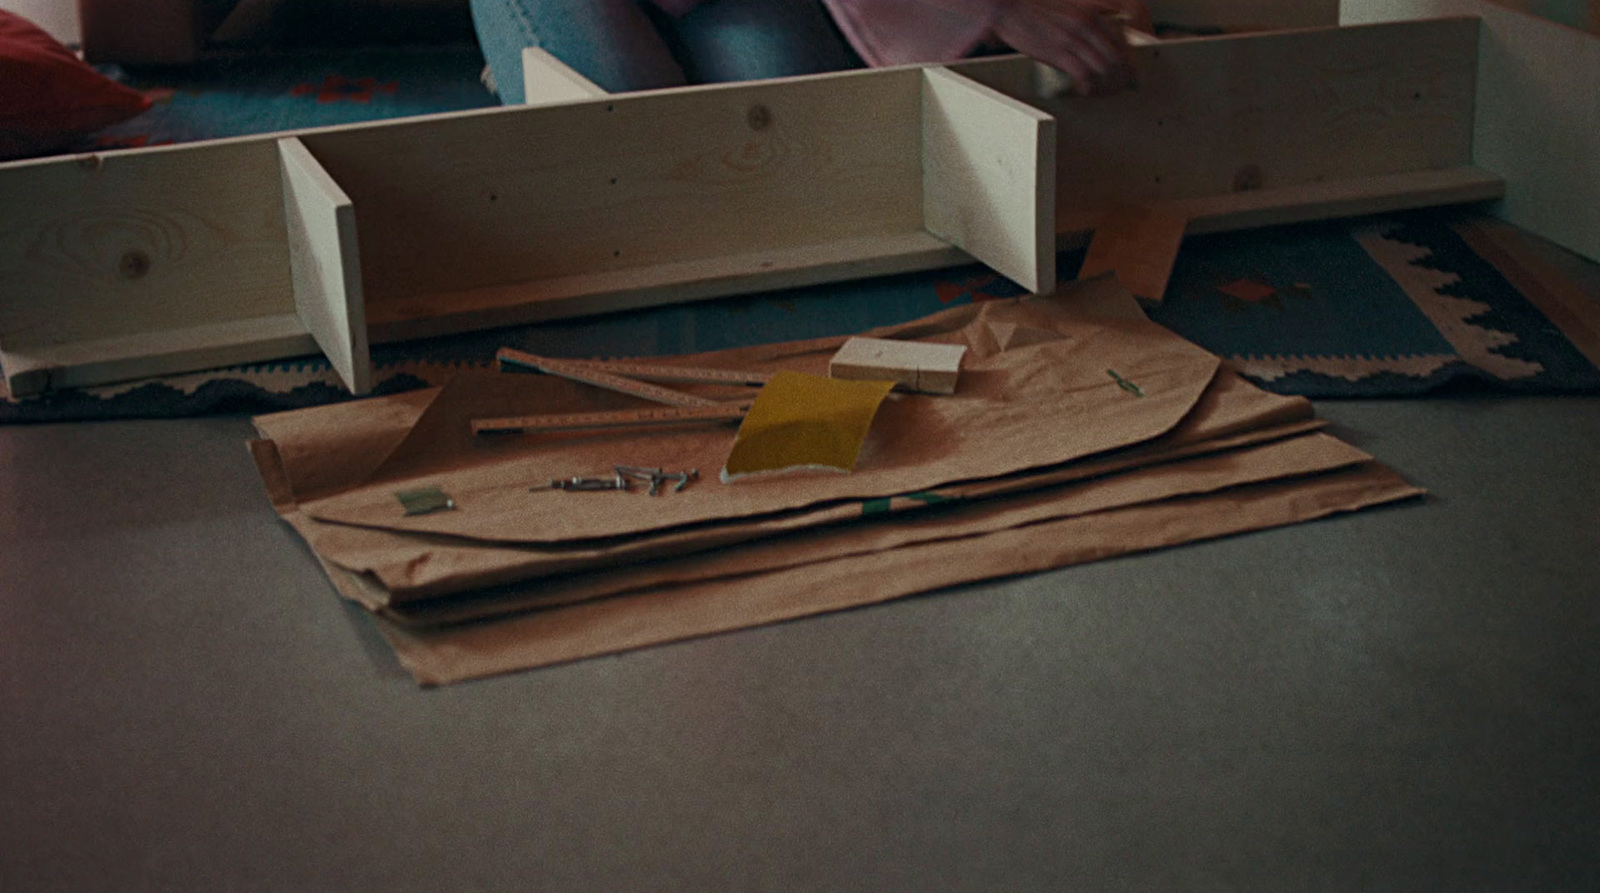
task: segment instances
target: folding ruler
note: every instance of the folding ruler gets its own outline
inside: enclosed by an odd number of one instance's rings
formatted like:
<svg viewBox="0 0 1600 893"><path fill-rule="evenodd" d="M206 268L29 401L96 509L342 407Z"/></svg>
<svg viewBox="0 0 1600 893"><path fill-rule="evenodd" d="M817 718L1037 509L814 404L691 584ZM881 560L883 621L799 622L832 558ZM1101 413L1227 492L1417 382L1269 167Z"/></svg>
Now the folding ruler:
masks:
<svg viewBox="0 0 1600 893"><path fill-rule="evenodd" d="M691 422L742 419L754 402L754 396L722 401L661 386L661 383L691 383L757 387L769 381L771 374L736 370L681 367L662 364L554 359L503 347L496 356L500 369L511 367L534 370L663 404L661 408L535 415L473 419L471 423L474 434L566 431L679 424Z"/></svg>

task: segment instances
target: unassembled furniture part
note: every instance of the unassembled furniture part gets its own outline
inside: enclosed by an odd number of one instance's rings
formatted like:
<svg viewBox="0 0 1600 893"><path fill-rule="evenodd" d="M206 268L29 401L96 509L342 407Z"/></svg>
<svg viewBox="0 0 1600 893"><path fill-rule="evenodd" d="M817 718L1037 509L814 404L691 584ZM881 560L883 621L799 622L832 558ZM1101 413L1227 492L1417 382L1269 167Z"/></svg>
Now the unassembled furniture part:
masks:
<svg viewBox="0 0 1600 893"><path fill-rule="evenodd" d="M828 376L839 379L873 381L894 381L897 389L934 394L951 394L955 392L959 377L961 361L968 348L964 345L859 337L850 337L829 361Z"/></svg>
<svg viewBox="0 0 1600 893"><path fill-rule="evenodd" d="M1054 288L1054 122L1047 114L942 68L912 68L637 94L538 108L514 108L13 165L0 171L0 359L14 393L312 352L321 345L354 390L369 382L367 340L402 339L833 279L961 263L969 251L1034 291Z"/></svg>
<svg viewBox="0 0 1600 893"><path fill-rule="evenodd" d="M552 103L0 166L0 359L13 394L324 351L354 391L371 385L367 344L981 260L1035 292L1055 288L1054 246L1079 241L1109 207L1135 203L1184 217L1191 233L1496 197L1551 187L1538 169L1508 183L1475 161L1474 106L1479 94L1479 19L1464 18L1162 42L1136 48L1139 89L1110 99L1038 98L1038 64L1019 56L607 97L552 59L531 52L527 76ZM1600 233L1599 204L1568 221L1580 232Z"/></svg>

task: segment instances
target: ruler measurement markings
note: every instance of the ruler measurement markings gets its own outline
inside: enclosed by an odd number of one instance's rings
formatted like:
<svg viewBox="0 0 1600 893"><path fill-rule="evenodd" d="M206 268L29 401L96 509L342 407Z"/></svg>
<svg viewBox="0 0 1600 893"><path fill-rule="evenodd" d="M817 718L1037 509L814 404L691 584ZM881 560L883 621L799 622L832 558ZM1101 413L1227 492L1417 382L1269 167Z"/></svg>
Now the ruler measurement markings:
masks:
<svg viewBox="0 0 1600 893"><path fill-rule="evenodd" d="M559 375L601 373L629 379L670 383L695 383L752 386L765 384L772 377L771 373L738 370L685 367L624 361L606 361L555 359L529 354L509 348L502 348L497 354L497 359L502 365L511 364Z"/></svg>
<svg viewBox="0 0 1600 893"><path fill-rule="evenodd" d="M699 421L719 421L741 419L749 412L750 400L728 403L714 403L708 406L668 407L653 409L567 413L475 419L471 422L472 431L476 434L548 431L569 431L601 428L677 424Z"/></svg>

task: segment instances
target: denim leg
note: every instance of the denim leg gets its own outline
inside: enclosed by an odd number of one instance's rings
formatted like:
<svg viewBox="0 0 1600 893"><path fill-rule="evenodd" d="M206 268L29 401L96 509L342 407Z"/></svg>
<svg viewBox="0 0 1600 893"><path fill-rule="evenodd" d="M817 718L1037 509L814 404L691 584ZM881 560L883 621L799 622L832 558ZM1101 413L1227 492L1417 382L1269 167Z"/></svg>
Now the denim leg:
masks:
<svg viewBox="0 0 1600 893"><path fill-rule="evenodd" d="M613 93L683 85L686 77L644 5L649 0L471 0L471 8L480 43L504 104L519 104L524 100L521 57L523 47L541 47L602 88Z"/></svg>
<svg viewBox="0 0 1600 893"><path fill-rule="evenodd" d="M689 76L693 82L726 82L780 77L864 67L863 63L846 42L820 0L708 0L675 22L672 39Z"/></svg>

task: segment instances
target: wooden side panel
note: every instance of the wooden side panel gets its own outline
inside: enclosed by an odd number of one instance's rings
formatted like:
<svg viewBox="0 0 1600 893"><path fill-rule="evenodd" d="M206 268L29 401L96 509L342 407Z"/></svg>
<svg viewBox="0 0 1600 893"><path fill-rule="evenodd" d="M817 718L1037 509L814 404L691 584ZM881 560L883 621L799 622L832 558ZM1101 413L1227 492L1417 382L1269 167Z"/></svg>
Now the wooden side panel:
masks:
<svg viewBox="0 0 1600 893"><path fill-rule="evenodd" d="M1351 24L1447 15L1477 14L1483 21L1472 163L1506 178L1506 196L1497 213L1505 219L1590 258L1600 260L1600 98L1600 39L1593 34L1480 0L1345 0L1341 8L1342 20Z"/></svg>
<svg viewBox="0 0 1600 893"><path fill-rule="evenodd" d="M295 302L298 315L349 389L357 395L371 390L372 377L354 210L349 199L296 138L283 138L278 143L281 158L286 222Z"/></svg>
<svg viewBox="0 0 1600 893"><path fill-rule="evenodd" d="M923 71L922 146L924 224L928 231L963 249L1034 293L1053 291L1056 285L1055 252L1055 122L1048 114L940 67Z"/></svg>
<svg viewBox="0 0 1600 893"><path fill-rule="evenodd" d="M1117 203L1143 204L1414 171L1452 168L1470 164L1477 22L1456 20L1345 29L1320 29L1174 41L1134 48L1139 88L1114 97L1041 99L1033 95L1033 63L1017 56L975 61L951 67L1057 116L1059 212L1098 210Z"/></svg>
<svg viewBox="0 0 1600 893"><path fill-rule="evenodd" d="M308 148L355 202L364 278L369 305L426 294L617 271L922 229L920 150L921 70L904 69L645 93L539 108L516 108L302 135Z"/></svg>
<svg viewBox="0 0 1600 893"><path fill-rule="evenodd" d="M0 179L0 343L10 346L54 344L293 311L277 151L271 143L244 142L150 152L74 158L10 167Z"/></svg>
<svg viewBox="0 0 1600 893"><path fill-rule="evenodd" d="M524 105L535 106L577 101L605 96L607 92L540 47L526 47L522 53L522 63L524 87Z"/></svg>
<svg viewBox="0 0 1600 893"><path fill-rule="evenodd" d="M1167 208L1190 219L1186 234L1193 235L1325 219L1383 213L1414 208L1478 202L1500 198L1504 193L1504 182L1499 176L1469 165L1456 168L1399 173L1293 186L1276 190L1239 193L1173 202Z"/></svg>
<svg viewBox="0 0 1600 893"><path fill-rule="evenodd" d="M0 350L41 357L74 355L74 345L237 322L294 312L277 151L273 143L256 140L11 164L0 171Z"/></svg>

